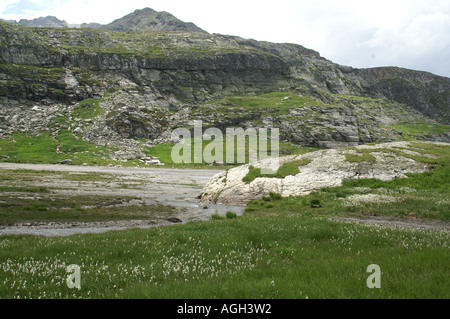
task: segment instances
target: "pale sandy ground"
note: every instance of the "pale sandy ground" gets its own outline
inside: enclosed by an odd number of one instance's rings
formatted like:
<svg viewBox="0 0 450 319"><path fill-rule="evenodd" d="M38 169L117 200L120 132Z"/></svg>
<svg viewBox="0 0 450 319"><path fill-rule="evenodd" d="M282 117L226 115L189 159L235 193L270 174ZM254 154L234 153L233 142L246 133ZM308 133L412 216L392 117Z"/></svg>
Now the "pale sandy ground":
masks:
<svg viewBox="0 0 450 319"><path fill-rule="evenodd" d="M194 221L210 219L213 214L225 215L226 211L232 211L241 216L245 207L207 204L201 203L197 197L201 194L203 187L211 177L221 171L215 170L184 169L147 168L106 167L37 164L0 163L0 169L14 170L18 169L77 173L95 173L112 174L117 176L117 182L74 182L61 179L46 180L34 186L55 187L52 191L58 194L71 195L102 195L123 197L128 196L139 198L141 202L149 205L158 203L173 206L178 208L172 217L180 219L184 223ZM151 221L134 220L130 221L116 221L81 223L76 222L66 223L25 223L6 226L0 226L0 235L13 234L24 234L50 236L65 236L82 233L96 233L133 228L147 228L166 225L172 225L171 221L163 220ZM140 186L127 188L117 187L119 184L127 184L128 180L131 186L137 182Z"/></svg>

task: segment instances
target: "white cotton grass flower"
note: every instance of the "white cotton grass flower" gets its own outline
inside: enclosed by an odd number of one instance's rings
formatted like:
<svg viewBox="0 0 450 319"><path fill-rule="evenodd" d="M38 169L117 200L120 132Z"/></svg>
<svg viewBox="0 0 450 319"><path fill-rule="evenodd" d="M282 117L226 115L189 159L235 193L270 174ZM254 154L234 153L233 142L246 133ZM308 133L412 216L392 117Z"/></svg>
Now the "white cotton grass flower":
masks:
<svg viewBox="0 0 450 319"><path fill-rule="evenodd" d="M352 195L346 198L340 199L345 202L344 203L345 206L357 206L368 203L381 204L393 203L398 201L399 199L393 196L386 195L370 194L355 194L357 195Z"/></svg>

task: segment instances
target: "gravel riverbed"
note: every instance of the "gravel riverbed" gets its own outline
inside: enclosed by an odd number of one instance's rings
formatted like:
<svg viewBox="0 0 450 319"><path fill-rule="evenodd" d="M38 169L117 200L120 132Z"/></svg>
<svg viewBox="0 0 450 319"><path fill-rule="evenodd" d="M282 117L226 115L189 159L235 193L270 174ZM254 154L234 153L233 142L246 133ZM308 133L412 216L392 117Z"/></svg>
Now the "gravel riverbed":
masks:
<svg viewBox="0 0 450 319"><path fill-rule="evenodd" d="M142 204L149 205L159 204L172 206L176 208L171 218L154 220L134 220L83 222L50 222L18 223L11 225L0 225L0 235L23 234L49 236L66 236L84 233L96 233L133 228L146 228L170 225L210 219L213 214L225 215L228 210L242 216L244 207L238 206L218 205L201 203L198 198L204 186L212 176L222 171L219 170L191 169L145 168L115 167L76 166L70 165L33 164L0 163L0 170L22 170L56 172L67 172L71 174L107 174L114 177L104 181L86 182L81 181L77 183L69 180L57 179L47 179L35 182L30 186L50 187L54 193L67 196L86 195L133 197ZM28 196L37 196L33 194ZM137 183L138 187L134 187Z"/></svg>

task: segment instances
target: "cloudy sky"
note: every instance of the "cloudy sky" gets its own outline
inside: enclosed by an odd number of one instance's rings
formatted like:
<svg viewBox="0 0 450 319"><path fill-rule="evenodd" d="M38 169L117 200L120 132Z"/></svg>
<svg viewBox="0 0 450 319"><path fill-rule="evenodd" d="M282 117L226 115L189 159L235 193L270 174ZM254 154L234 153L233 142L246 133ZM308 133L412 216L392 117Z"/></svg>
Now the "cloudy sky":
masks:
<svg viewBox="0 0 450 319"><path fill-rule="evenodd" d="M450 0L444 0L305 0L229 0L225 1L211 0L129 0L122 1L103 0L0 0L0 18L18 20L23 18L28 19L51 15L72 24L88 22L108 23L138 9L149 7L159 11L167 11L184 21L194 23L208 32L226 34L279 43L283 42L296 43L320 52L322 56L337 63L359 68L382 66L397 66L430 72L440 75L450 77Z"/></svg>

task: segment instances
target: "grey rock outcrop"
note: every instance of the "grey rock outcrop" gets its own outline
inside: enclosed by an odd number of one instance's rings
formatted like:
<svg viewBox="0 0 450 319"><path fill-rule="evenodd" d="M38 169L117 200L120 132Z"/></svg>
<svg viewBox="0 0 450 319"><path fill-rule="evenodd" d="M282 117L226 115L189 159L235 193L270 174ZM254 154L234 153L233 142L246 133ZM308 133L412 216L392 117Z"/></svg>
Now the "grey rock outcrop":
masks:
<svg viewBox="0 0 450 319"><path fill-rule="evenodd" d="M302 196L324 187L332 187L341 186L344 180L363 178L373 178L387 181L396 178L403 178L408 173L420 173L428 170L427 165L410 158L407 154L418 155L412 151L407 151L408 147L412 146L414 142L395 142L375 145L364 145L348 149L334 149L319 151L297 156L280 157L280 165L296 160L306 158L312 160L309 164L300 167L300 173L294 176L290 175L284 178L259 177L250 183L246 183L242 180L249 172L249 165L244 165L218 174L209 181L203 190L201 198L203 202L211 202L223 204L244 205L253 200L266 196L271 192L280 194L285 197L290 196ZM373 150L370 154L374 157L374 161L350 161L346 158L346 154L358 155L358 150L368 151ZM274 159L267 159L253 164L255 168L264 167L270 167ZM404 155L398 152L405 152Z"/></svg>

